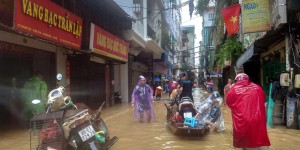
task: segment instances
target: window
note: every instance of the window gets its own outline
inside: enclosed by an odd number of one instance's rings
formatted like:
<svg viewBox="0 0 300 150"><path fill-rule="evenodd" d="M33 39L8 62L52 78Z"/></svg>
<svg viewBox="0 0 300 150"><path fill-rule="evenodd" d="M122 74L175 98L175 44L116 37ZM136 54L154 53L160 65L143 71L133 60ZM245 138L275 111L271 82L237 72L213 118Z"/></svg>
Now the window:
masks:
<svg viewBox="0 0 300 150"><path fill-rule="evenodd" d="M133 7L134 11L133 9L135 15L137 16L137 19L141 19L143 16L143 0L133 0Z"/></svg>
<svg viewBox="0 0 300 150"><path fill-rule="evenodd" d="M214 20L215 16L215 13L211 13L209 14L208 15L208 20L210 21Z"/></svg>

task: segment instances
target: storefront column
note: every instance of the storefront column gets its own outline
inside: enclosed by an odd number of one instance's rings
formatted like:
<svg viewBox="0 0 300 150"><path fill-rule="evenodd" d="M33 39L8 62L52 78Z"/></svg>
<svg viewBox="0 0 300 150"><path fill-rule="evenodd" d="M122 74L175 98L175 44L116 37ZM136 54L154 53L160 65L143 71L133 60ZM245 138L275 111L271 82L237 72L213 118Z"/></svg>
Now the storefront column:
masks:
<svg viewBox="0 0 300 150"><path fill-rule="evenodd" d="M120 84L121 89L120 92L122 98L122 102L128 102L131 101L127 98L129 98L129 93L132 93L128 90L129 88L129 80L128 80L129 78L128 63L120 65L120 73L121 77Z"/></svg>
<svg viewBox="0 0 300 150"><path fill-rule="evenodd" d="M106 90L106 94L105 92L106 96L105 96L106 98L106 105L104 106L111 106L110 93L111 88L110 85L110 69L109 64L106 64L105 67L105 78Z"/></svg>

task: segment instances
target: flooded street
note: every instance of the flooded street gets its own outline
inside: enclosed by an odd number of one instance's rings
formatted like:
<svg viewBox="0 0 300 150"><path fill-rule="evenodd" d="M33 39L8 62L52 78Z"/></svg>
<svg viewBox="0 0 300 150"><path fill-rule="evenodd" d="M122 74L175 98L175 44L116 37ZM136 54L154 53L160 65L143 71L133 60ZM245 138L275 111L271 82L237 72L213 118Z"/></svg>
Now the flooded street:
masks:
<svg viewBox="0 0 300 150"><path fill-rule="evenodd" d="M176 136L172 134L166 126L166 109L164 105L164 101L157 101L154 103L156 119L154 123L140 123L134 122L132 117L133 111L129 104L124 104L108 109L103 112L103 116L110 130L110 136L114 135L119 137L119 141L112 147L112 150L128 149L132 149L136 150L140 149L147 150L154 150L158 149L165 150L171 149L169 150L200 149L233 149L232 142L232 128L231 113L229 107L222 106L222 111L225 122L225 131L221 133L219 132L208 133L205 137L186 137ZM299 149L300 143L300 130L287 129L283 126L275 126L275 129L269 129L268 132L271 143L270 149L279 150L283 149L287 149L294 150Z"/></svg>
<svg viewBox="0 0 300 150"><path fill-rule="evenodd" d="M105 114L107 111L104 114L105 120L110 130L110 135L116 135L120 138L118 142L112 147L113 150L124 149L143 149L147 150L162 149L231 149L232 145L231 130L227 130L227 128L231 128L229 124L225 124L226 129L224 133L212 133L206 136L202 137L186 137L176 136L172 134L166 126L166 109L164 105L162 100L154 104L156 115L156 119L154 123L138 123L133 121L132 116L133 111L131 110L130 106L121 106L115 107L114 112L112 109L108 111L116 114L106 118ZM129 108L125 111L119 113L117 109L124 110L122 108L126 107Z"/></svg>
<svg viewBox="0 0 300 150"><path fill-rule="evenodd" d="M118 136L119 140L116 144L112 146L111 150L142 150L183 150L188 149L192 150L201 149L233 149L232 144L232 132L231 111L226 107L222 105L222 111L225 122L225 131L221 133L217 132L209 133L205 136L201 137L182 137L173 135L166 126L166 109L164 105L164 101L156 101L154 105L156 118L155 122L151 123L139 123L134 121L132 116L133 112L132 107L127 103L118 104L112 107L104 109L102 115L110 131L110 136ZM275 129L268 129L268 132L271 143L270 149L275 150L281 150L285 149L294 150L299 149L300 144L300 130L288 129L283 126L275 126ZM0 133L0 150L10 150L29 149L30 139L28 130L13 129L15 130L5 130Z"/></svg>

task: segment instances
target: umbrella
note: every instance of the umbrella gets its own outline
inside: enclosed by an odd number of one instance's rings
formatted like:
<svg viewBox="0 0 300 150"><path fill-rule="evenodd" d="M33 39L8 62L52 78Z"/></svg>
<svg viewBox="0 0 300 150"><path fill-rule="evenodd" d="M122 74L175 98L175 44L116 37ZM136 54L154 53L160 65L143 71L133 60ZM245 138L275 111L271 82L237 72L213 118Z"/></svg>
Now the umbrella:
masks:
<svg viewBox="0 0 300 150"><path fill-rule="evenodd" d="M160 79L156 77L152 79L154 80L152 81L156 81L159 82L160 80Z"/></svg>

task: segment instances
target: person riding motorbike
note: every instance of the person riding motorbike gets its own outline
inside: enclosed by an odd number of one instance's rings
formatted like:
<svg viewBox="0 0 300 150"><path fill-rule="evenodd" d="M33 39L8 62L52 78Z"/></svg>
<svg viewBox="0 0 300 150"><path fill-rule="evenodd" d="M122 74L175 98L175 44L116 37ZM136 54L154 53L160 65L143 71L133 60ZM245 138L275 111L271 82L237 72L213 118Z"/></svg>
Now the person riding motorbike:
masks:
<svg viewBox="0 0 300 150"><path fill-rule="evenodd" d="M186 73L181 73L180 76L180 89L181 93L180 95L180 99L182 99L182 97L189 97L193 102L192 90L193 86L194 86L192 82L191 81L187 79L187 77Z"/></svg>
<svg viewBox="0 0 300 150"><path fill-rule="evenodd" d="M219 104L221 101L221 99L219 95L215 93L213 93L205 100L204 101L200 106L198 110L198 113L193 117L200 120L200 122L205 123L209 125L210 125L211 131L212 131L220 126L221 124L217 123L219 124L215 123L220 119L221 115L221 112Z"/></svg>

